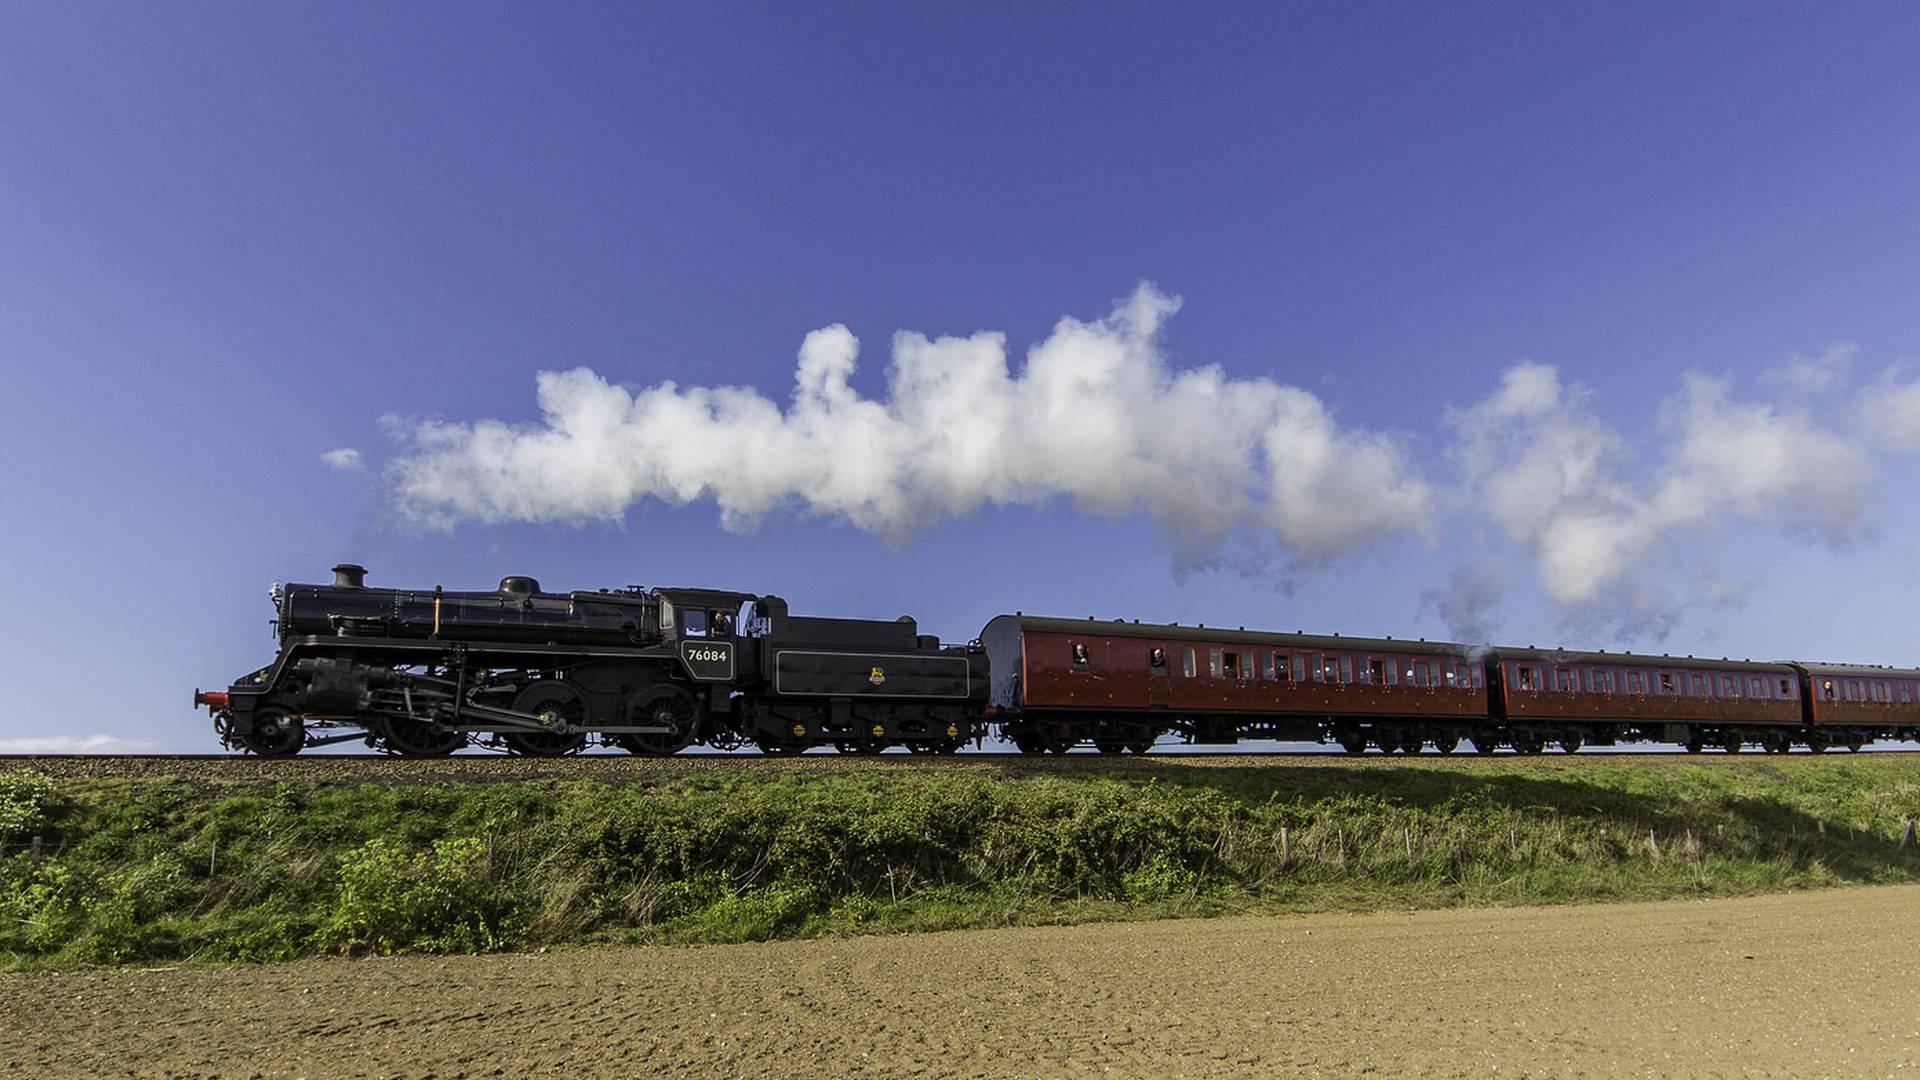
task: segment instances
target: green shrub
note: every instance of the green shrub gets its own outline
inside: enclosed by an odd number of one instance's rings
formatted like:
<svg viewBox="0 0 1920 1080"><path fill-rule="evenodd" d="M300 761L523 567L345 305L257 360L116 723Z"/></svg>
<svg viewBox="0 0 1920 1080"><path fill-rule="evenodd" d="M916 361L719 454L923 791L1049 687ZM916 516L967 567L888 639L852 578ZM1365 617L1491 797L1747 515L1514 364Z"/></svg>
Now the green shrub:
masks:
<svg viewBox="0 0 1920 1080"><path fill-rule="evenodd" d="M18 771L0 775L0 844L28 837L43 826L45 804L54 791L55 784L52 778L38 772Z"/></svg>
<svg viewBox="0 0 1920 1080"><path fill-rule="evenodd" d="M342 858L333 913L321 929L318 940L326 947L347 950L365 949L384 954L405 950L429 952L472 952L496 950L507 941L500 920L506 905L487 879L485 843L476 837L438 839L427 852L409 852L380 837L369 841Z"/></svg>

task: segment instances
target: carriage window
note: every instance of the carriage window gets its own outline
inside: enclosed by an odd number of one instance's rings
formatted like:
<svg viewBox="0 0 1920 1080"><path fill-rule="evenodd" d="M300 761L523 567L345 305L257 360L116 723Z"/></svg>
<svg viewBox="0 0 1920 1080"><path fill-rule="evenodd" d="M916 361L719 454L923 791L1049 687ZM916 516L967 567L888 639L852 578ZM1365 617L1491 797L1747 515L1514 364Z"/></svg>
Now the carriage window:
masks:
<svg viewBox="0 0 1920 1080"><path fill-rule="evenodd" d="M1878 681L1874 683L1875 700L1882 702L1887 702L1891 701L1889 689L1886 683Z"/></svg>
<svg viewBox="0 0 1920 1080"><path fill-rule="evenodd" d="M1687 677L1688 695L1696 697L1702 697L1707 696L1705 682L1699 674L1692 674Z"/></svg>
<svg viewBox="0 0 1920 1080"><path fill-rule="evenodd" d="M1279 676L1277 672L1284 671L1284 665L1276 665L1276 654L1268 651L1263 657L1266 680L1276 680Z"/></svg>
<svg viewBox="0 0 1920 1080"><path fill-rule="evenodd" d="M1910 704L1912 699L1909 689L1904 684L1899 688L1898 697L1900 704Z"/></svg>
<svg viewBox="0 0 1920 1080"><path fill-rule="evenodd" d="M1196 656L1194 647L1190 646L1184 648L1184 663L1183 668L1185 677L1192 678L1196 676Z"/></svg>
<svg viewBox="0 0 1920 1080"><path fill-rule="evenodd" d="M1164 675L1167 664L1165 649L1157 646L1150 649L1148 655L1150 671L1156 674Z"/></svg>
<svg viewBox="0 0 1920 1080"><path fill-rule="evenodd" d="M1366 682L1383 686L1387 680L1387 662L1381 659L1369 657L1366 663L1366 672L1364 677Z"/></svg>
<svg viewBox="0 0 1920 1080"><path fill-rule="evenodd" d="M1630 671L1627 676L1629 692L1635 694L1645 694L1646 688L1644 672Z"/></svg>
<svg viewBox="0 0 1920 1080"><path fill-rule="evenodd" d="M1659 692L1663 694L1672 694L1675 690L1675 682L1673 674L1669 672L1661 672L1659 675Z"/></svg>
<svg viewBox="0 0 1920 1080"><path fill-rule="evenodd" d="M1790 678L1780 678L1778 681L1778 688L1779 696L1783 699L1788 699L1794 697L1794 692L1792 686L1792 682Z"/></svg>
<svg viewBox="0 0 1920 1080"><path fill-rule="evenodd" d="M1533 671L1530 667L1522 665L1516 665L1517 681L1518 689L1529 690L1534 688L1534 676Z"/></svg>
<svg viewBox="0 0 1920 1080"><path fill-rule="evenodd" d="M1212 678L1222 678L1223 670L1223 663L1222 650L1216 647L1208 649L1209 673Z"/></svg>
<svg viewBox="0 0 1920 1080"><path fill-rule="evenodd" d="M1082 642L1072 643L1071 649L1072 669L1077 672L1087 672L1089 668L1089 652L1087 644Z"/></svg>
<svg viewBox="0 0 1920 1080"><path fill-rule="evenodd" d="M1324 669L1321 658L1318 654L1308 654L1306 658L1306 666L1310 670L1313 681L1318 682L1324 681Z"/></svg>
<svg viewBox="0 0 1920 1080"><path fill-rule="evenodd" d="M1329 656L1324 659L1325 677L1325 681L1330 682L1336 681L1338 669L1335 657Z"/></svg>
<svg viewBox="0 0 1920 1080"><path fill-rule="evenodd" d="M1720 690L1721 696L1736 698L1740 696L1738 686L1734 676L1724 675L1721 678L1721 686Z"/></svg>
<svg viewBox="0 0 1920 1080"><path fill-rule="evenodd" d="M1304 654L1292 654L1292 681L1301 682L1306 681L1306 659Z"/></svg>
<svg viewBox="0 0 1920 1080"><path fill-rule="evenodd" d="M1238 679L1240 675L1239 653L1228 651L1223 654L1223 676L1230 679Z"/></svg>
<svg viewBox="0 0 1920 1080"><path fill-rule="evenodd" d="M1422 660L1417 660L1412 662L1410 669L1413 685L1425 687L1430 685L1430 673L1426 662Z"/></svg>
<svg viewBox="0 0 1920 1080"><path fill-rule="evenodd" d="M1353 680L1353 664L1351 656L1343 656L1339 658L1340 674L1340 681L1343 683L1351 683Z"/></svg>
<svg viewBox="0 0 1920 1080"><path fill-rule="evenodd" d="M1834 700L1836 696L1834 684L1831 679L1822 680L1821 687L1821 697L1826 700Z"/></svg>

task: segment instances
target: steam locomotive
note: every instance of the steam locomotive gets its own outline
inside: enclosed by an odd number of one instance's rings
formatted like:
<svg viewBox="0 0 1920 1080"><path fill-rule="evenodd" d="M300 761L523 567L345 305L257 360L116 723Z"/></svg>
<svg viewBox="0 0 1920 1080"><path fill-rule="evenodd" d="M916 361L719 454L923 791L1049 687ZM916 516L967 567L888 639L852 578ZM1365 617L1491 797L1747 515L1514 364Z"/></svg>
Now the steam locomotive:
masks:
<svg viewBox="0 0 1920 1080"><path fill-rule="evenodd" d="M476 742L526 756L559 756L602 743L644 755L670 755L695 744L787 755L826 745L845 753L949 753L993 735L1027 753L1061 753L1087 744L1104 753L1144 753L1163 737L1223 745L1253 738L1334 743L1351 753L1512 749L1522 753L1639 741L1721 751L1855 748L1876 740L1920 741L1920 669L1505 648L1447 643L1000 615L967 645L944 644L905 616L893 622L793 616L781 597L687 587L546 593L532 577L507 576L492 593L368 588L362 566L340 564L332 584L273 587L279 656L223 691L195 691L226 746L272 758L351 739L403 756L439 756Z"/></svg>
<svg viewBox="0 0 1920 1080"><path fill-rule="evenodd" d="M279 653L274 662L218 692L195 692L195 705L210 707L224 744L266 757L289 756L307 747L360 739L406 757L444 755L480 738L522 755L559 756L604 742L644 755L671 755L695 742L727 750L751 742L772 755L828 744L848 753L873 753L897 744L917 753L951 753L980 735L986 685L985 658L977 647L944 645L905 616L893 622L793 616L779 596L687 588L546 592L533 577L507 576L492 593L370 588L359 565L340 564L331 584L273 587Z"/></svg>

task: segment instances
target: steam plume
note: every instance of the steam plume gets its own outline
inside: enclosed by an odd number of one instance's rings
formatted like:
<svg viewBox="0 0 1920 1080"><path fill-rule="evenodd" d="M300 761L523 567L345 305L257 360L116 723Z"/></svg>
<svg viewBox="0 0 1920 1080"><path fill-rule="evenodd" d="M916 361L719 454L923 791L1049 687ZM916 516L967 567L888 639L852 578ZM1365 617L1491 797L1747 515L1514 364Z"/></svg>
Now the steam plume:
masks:
<svg viewBox="0 0 1920 1080"><path fill-rule="evenodd" d="M907 331L894 335L885 397L868 399L850 386L860 342L842 325L807 334L799 353L791 401L783 408L751 388L656 385L633 393L584 368L538 374L539 424L423 422L391 471L403 513L442 528L460 522L617 520L643 499L680 505L711 498L727 529L749 529L770 510L790 505L846 520L897 541L939 520L990 505L1036 505L1065 497L1081 509L1112 518L1144 510L1189 554L1212 550L1237 529L1269 530L1296 559L1323 559L1426 523L1430 492L1390 435L1341 426L1313 393L1264 378L1230 379L1216 365L1174 370L1156 342L1180 301L1144 283L1099 321L1063 318L1014 371L1002 333L933 338Z"/></svg>

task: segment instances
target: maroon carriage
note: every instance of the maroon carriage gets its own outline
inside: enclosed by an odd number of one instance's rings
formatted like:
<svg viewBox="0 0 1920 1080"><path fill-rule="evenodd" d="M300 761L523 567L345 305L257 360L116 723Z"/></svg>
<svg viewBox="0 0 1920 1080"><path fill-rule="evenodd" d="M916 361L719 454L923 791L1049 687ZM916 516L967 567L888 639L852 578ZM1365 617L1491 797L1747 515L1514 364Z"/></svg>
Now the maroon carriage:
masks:
<svg viewBox="0 0 1920 1080"><path fill-rule="evenodd" d="M1016 614L995 618L982 633L992 672L991 704L999 713L1002 729L1024 752L1062 751L1089 740L1104 753L1143 752L1163 733L1176 733L1195 743L1230 743L1246 738L1337 742L1356 754L1370 745L1416 752L1426 741L1450 752L1462 736L1484 727L1488 713L1484 665L1471 648L1456 644L1035 617Z"/></svg>

